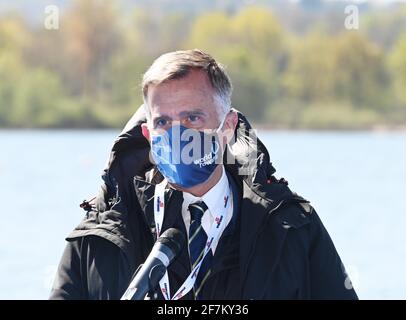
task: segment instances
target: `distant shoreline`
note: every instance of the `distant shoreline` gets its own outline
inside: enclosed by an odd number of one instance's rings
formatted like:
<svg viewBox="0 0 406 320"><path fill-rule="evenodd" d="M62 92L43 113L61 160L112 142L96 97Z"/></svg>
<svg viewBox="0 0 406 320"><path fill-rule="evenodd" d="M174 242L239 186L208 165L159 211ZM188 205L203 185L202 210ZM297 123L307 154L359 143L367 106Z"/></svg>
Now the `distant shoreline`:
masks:
<svg viewBox="0 0 406 320"><path fill-rule="evenodd" d="M327 131L332 131L341 132L339 131L347 132L351 131L352 132L358 132L356 131L365 132L406 132L406 125L396 126L383 126L385 125L379 126L368 127L350 128L316 128L318 127L310 128L295 128L280 126L275 126L263 124L254 124L253 127L258 130L277 131L316 131L320 132Z"/></svg>
<svg viewBox="0 0 406 320"><path fill-rule="evenodd" d="M279 126L256 123L252 124L253 129L260 130L272 131L276 132L278 131L303 132L336 132L406 132L406 125L394 126L375 126L368 128L369 127L349 128L304 128L299 128L301 127L294 128L286 126ZM23 128L19 127L0 127L0 132L5 131L104 131L113 130L120 131L124 128L124 124L123 127L27 127Z"/></svg>

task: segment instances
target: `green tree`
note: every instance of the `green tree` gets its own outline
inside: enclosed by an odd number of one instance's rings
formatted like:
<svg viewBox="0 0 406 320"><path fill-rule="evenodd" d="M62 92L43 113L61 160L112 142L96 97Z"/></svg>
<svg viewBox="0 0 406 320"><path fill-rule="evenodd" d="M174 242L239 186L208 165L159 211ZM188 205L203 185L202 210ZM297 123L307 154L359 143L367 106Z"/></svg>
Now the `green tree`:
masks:
<svg viewBox="0 0 406 320"><path fill-rule="evenodd" d="M403 35L406 29L406 4L401 4L399 0L390 6L366 14L362 19L362 23L363 27L359 30L366 34L370 40L386 51L390 51L392 48Z"/></svg>
<svg viewBox="0 0 406 320"><path fill-rule="evenodd" d="M334 63L335 67L334 71L335 79L335 98L339 100L347 100L351 102L355 108L363 108L368 107L383 111L387 105L389 82L389 76L386 69L384 55L380 48L370 42L358 32L343 32L335 41L336 46L335 48Z"/></svg>
<svg viewBox="0 0 406 320"><path fill-rule="evenodd" d="M11 118L11 114L13 109L16 96L18 89L18 84L22 78L24 74L25 70L24 66L21 60L16 56L13 53L2 50L0 53L0 126L5 126L10 124Z"/></svg>
<svg viewBox="0 0 406 320"><path fill-rule="evenodd" d="M114 1L84 0L76 0L62 18L63 22L61 29L65 52L65 61L66 67L65 71L72 94L79 95L86 95L97 99L99 96L108 85L109 80L108 69L111 59L115 52L120 49L121 40L118 23L118 12Z"/></svg>
<svg viewBox="0 0 406 320"><path fill-rule="evenodd" d="M398 101L402 104L404 109L406 109L406 89L405 91L406 85L406 34L404 34L398 41L396 45L390 55L389 59L389 63L394 80L395 91Z"/></svg>
<svg viewBox="0 0 406 320"><path fill-rule="evenodd" d="M282 80L285 91L285 99L301 100L305 103L316 101L326 101L332 98L334 93L335 68L334 63L334 40L330 37L317 32L300 39L292 39L290 47L290 52L287 69L283 76Z"/></svg>
<svg viewBox="0 0 406 320"><path fill-rule="evenodd" d="M262 120L267 106L279 95L279 82L280 66L286 52L284 45L282 28L269 9L253 6L242 10L233 15L227 15L221 12L213 12L199 16L192 26L189 39L186 43L186 47L198 47L210 53L226 66L234 86L233 101L233 106L243 111L254 120Z"/></svg>
<svg viewBox="0 0 406 320"><path fill-rule="evenodd" d="M62 104L66 102L67 98L63 91L63 89L59 79L55 74L44 69L27 69L24 73L24 77L20 78L15 87L14 100L10 117L10 121L14 126L23 127L52 127L59 123L66 118L69 114L61 112Z"/></svg>
<svg viewBox="0 0 406 320"><path fill-rule="evenodd" d="M0 103L0 126L4 126L9 124L11 120L11 114L13 109L17 91L18 91L18 84L23 77L26 69L23 59L22 52L29 42L29 35L23 22L20 17L13 15L14 16L0 18Z"/></svg>

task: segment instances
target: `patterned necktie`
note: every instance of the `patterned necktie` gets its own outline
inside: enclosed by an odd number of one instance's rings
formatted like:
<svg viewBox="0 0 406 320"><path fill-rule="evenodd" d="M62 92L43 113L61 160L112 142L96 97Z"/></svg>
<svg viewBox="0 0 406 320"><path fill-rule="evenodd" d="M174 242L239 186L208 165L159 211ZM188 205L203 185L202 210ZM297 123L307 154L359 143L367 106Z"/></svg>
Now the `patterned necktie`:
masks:
<svg viewBox="0 0 406 320"><path fill-rule="evenodd" d="M189 249L190 255L191 269L193 269L200 261L203 257L204 252L207 241L207 235L202 226L201 221L203 215L208 208L204 202L200 201L195 203L190 204L188 208L191 216L189 232ZM194 289L195 299L197 300L201 299L201 291L204 284L211 272L210 268L213 257L212 251L210 250L205 257L200 267L196 280L194 284Z"/></svg>

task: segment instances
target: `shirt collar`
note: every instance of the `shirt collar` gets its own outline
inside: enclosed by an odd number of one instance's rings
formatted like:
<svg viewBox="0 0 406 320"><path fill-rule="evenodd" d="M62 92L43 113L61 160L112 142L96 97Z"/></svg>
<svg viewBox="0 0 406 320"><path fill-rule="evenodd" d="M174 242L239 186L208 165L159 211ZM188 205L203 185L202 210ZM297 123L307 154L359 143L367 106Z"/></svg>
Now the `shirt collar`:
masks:
<svg viewBox="0 0 406 320"><path fill-rule="evenodd" d="M223 204L224 200L223 200L225 195L228 194L229 188L228 178L227 177L224 166L222 168L222 174L220 179L215 186L212 187L207 193L200 197L197 197L187 192L183 192L184 203L188 205L201 200L206 204L213 218L215 218L216 212L216 208L218 208L219 204Z"/></svg>

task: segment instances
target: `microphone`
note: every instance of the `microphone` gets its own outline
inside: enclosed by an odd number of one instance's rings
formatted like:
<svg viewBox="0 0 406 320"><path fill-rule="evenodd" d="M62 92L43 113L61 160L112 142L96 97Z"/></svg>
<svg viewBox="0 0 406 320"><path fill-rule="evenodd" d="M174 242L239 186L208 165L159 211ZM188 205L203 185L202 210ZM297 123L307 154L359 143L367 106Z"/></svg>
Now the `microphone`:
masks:
<svg viewBox="0 0 406 320"><path fill-rule="evenodd" d="M166 272L168 266L176 257L180 252L185 242L185 237L178 229L170 228L163 233L157 240L144 264L140 265L137 269L129 286L121 298L121 300L143 300L147 293L154 288L155 288Z"/></svg>

